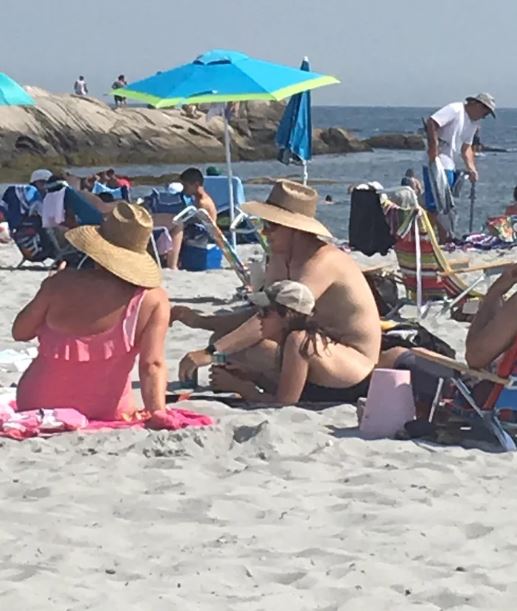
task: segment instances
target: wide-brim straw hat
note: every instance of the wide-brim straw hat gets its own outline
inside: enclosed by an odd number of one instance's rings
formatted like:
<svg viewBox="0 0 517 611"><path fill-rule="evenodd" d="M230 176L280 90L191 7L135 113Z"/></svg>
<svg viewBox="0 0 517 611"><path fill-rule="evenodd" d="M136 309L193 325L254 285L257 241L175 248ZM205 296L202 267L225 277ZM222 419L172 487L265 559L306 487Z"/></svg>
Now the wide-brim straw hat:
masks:
<svg viewBox="0 0 517 611"><path fill-rule="evenodd" d="M318 193L311 188L290 180L278 180L274 185L266 201L262 202L253 201L242 205L241 209L249 215L257 217L270 222L325 238L333 238L329 230L315 218L318 199Z"/></svg>
<svg viewBox="0 0 517 611"><path fill-rule="evenodd" d="M121 202L114 209L105 219L100 226L83 226L69 230L65 235L66 239L76 248L87 255L102 267L123 280L137 286L147 288L155 288L161 285L161 271L158 265L147 250L153 227L153 222L149 213L143 207Z"/></svg>

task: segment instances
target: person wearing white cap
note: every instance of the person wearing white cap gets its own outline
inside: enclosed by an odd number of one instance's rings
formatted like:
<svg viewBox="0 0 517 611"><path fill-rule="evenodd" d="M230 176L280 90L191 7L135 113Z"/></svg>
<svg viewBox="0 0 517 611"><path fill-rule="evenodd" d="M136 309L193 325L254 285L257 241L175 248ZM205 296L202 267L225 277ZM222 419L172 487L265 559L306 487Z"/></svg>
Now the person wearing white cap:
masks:
<svg viewBox="0 0 517 611"><path fill-rule="evenodd" d="M462 158L469 176L470 181L474 183L478 180L478 172L476 167L475 156L472 146L475 134L479 129L480 121L490 115L495 118L495 112L496 106L494 97L486 92L466 98L465 102L456 102L448 104L431 115L426 122L426 132L428 145L427 150L426 162L423 169L424 187L424 201L426 209L432 213L437 213L437 208L432 189L428 166L438 158L443 166L450 186L452 187L458 175L456 169L458 160Z"/></svg>
<svg viewBox="0 0 517 611"><path fill-rule="evenodd" d="M51 178L52 172L46 169L38 169L33 171L30 178L30 184L37 188L41 195L44 195L46 192L46 185L47 181Z"/></svg>
<svg viewBox="0 0 517 611"><path fill-rule="evenodd" d="M277 365L279 370L278 383L273 393L261 387L261 371L252 372L235 367L219 366L211 368L211 386L215 391L236 392L246 401L273 402L283 405L305 402L319 402L352 403L367 395L370 379L370 375L357 384L350 386L347 378L348 356L339 344L339 340L320 327L313 317L315 299L310 289L302 283L284 279L274 283L263 291L250 295L250 300L259 310L263 340L274 342L279 348Z"/></svg>
<svg viewBox="0 0 517 611"><path fill-rule="evenodd" d="M314 320L329 336L340 339L335 349L340 351L342 367L339 375L340 387L353 388L368 379L379 357L381 338L379 315L372 292L360 268L350 255L331 243L332 236L329 230L315 218L319 197L314 189L289 180L277 180L266 201L243 204L242 210L252 216L262 219L271 254L266 267L265 282L266 287L280 280L289 280L302 283L309 288L315 299ZM229 361L251 372L259 372L273 384L277 385L279 372L275 358L279 347L273 340L264 340L261 321L257 316L256 308L249 308L224 315L202 316L183 306L174 306L171 311L171 322L178 321L189 326L214 331L212 342L204 349L190 352L180 361L179 373L180 381L190 380L197 369L212 364L215 352L229 355Z"/></svg>

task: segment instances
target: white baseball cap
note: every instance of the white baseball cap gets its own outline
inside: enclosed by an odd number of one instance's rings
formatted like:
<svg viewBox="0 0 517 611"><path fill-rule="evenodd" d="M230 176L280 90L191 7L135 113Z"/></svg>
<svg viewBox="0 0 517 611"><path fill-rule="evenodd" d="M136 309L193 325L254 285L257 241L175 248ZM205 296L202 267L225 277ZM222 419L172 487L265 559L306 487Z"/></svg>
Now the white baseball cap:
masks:
<svg viewBox="0 0 517 611"><path fill-rule="evenodd" d="M304 315L311 315L315 306L315 299L310 289L305 285L299 282L288 280L282 280L274 283L261 292L251 294L249 298L252 303L260 307L268 307L274 303L282 305L289 309Z"/></svg>
<svg viewBox="0 0 517 611"><path fill-rule="evenodd" d="M51 177L52 176L52 172L46 169L38 169L34 171L33 171L30 178L30 183L41 181L47 182Z"/></svg>

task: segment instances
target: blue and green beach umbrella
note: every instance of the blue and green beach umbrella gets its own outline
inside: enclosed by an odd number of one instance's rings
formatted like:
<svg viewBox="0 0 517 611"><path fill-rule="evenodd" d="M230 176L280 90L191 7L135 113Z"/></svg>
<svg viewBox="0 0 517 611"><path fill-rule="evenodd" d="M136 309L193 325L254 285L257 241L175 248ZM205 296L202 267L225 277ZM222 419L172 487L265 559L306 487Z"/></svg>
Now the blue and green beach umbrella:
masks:
<svg viewBox="0 0 517 611"><path fill-rule="evenodd" d="M4 73L0 73L0 106L31 106L35 104L33 98L19 85L12 79Z"/></svg>
<svg viewBox="0 0 517 611"><path fill-rule="evenodd" d="M242 53L229 50L214 49L199 56L192 62L129 84L123 88L112 91L112 95L117 95L140 101L158 108L163 108L191 104L224 103L258 100L267 101L278 101L296 94L340 82L333 77L252 58ZM229 186L230 214L232 221L234 217L234 200L233 196L229 130L227 113L224 113L225 121L225 144Z"/></svg>

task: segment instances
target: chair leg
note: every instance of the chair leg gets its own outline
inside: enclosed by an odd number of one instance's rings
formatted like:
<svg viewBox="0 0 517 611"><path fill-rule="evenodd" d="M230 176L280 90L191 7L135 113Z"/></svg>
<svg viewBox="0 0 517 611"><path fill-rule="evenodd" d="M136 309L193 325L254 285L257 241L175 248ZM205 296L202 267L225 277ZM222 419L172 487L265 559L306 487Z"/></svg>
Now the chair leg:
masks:
<svg viewBox="0 0 517 611"><path fill-rule="evenodd" d="M485 414L479 407L474 400L470 391L464 382L459 378L453 378L452 381L458 390L465 399L478 415L485 427L499 442L502 447L505 451L516 451L517 447L513 439L504 429L496 414L493 410Z"/></svg>

